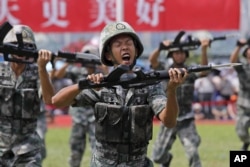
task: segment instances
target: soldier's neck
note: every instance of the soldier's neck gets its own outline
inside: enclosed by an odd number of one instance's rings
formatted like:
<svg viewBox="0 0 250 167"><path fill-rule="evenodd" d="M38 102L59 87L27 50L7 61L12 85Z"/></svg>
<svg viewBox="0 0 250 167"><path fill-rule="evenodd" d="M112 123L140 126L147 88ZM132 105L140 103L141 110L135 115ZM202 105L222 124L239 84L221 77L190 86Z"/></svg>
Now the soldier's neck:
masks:
<svg viewBox="0 0 250 167"><path fill-rule="evenodd" d="M21 74L24 70L26 65L25 64L12 62L11 65L11 67L16 76L17 77L21 75Z"/></svg>

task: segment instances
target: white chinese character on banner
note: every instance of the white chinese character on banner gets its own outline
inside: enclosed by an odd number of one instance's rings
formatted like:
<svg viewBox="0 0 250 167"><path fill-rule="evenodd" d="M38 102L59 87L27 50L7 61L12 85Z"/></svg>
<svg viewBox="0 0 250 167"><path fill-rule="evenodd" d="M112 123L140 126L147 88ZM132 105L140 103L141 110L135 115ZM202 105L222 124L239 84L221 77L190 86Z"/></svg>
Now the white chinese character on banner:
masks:
<svg viewBox="0 0 250 167"><path fill-rule="evenodd" d="M65 17L66 17L67 10L66 9L67 5L65 0L45 0L43 3L43 15L47 20L48 18L47 22L46 22L41 25L44 27L52 26L50 25L55 25L59 27L67 27L69 24L70 23L66 20L59 19Z"/></svg>
<svg viewBox="0 0 250 167"><path fill-rule="evenodd" d="M107 24L108 23L114 20L116 15L115 5L116 0L96 0L97 4L98 4L98 8L94 11L94 17L96 18L95 21L90 24L91 27L96 27L102 24L103 23Z"/></svg>
<svg viewBox="0 0 250 167"><path fill-rule="evenodd" d="M165 9L165 7L161 4L165 1L163 0L154 0L154 2L152 3L146 1L148 0L138 0L137 3L137 15L139 18L138 22L139 24L143 23L150 24L152 26L157 26L159 23L159 13L164 11Z"/></svg>
<svg viewBox="0 0 250 167"><path fill-rule="evenodd" d="M6 18L10 23L11 24L19 24L20 20L15 17L11 15L11 11L17 11L19 10L19 6L16 4L14 4L10 6L8 6L8 0L0 0L0 21L4 20ZM12 0L14 2L18 0Z"/></svg>

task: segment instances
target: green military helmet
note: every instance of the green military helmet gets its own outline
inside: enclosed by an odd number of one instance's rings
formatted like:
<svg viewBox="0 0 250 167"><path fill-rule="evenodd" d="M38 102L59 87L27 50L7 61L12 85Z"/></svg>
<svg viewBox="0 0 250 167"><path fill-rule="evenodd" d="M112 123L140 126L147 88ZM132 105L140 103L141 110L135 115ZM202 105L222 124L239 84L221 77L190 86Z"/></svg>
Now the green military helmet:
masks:
<svg viewBox="0 0 250 167"><path fill-rule="evenodd" d="M98 47L91 44L87 44L83 46L81 50L81 52L86 53L90 53L95 55L99 57L99 52Z"/></svg>
<svg viewBox="0 0 250 167"><path fill-rule="evenodd" d="M22 39L24 44L32 44L32 46L33 46L35 50L36 48L36 44L33 31L32 30L29 26L23 25L14 25L12 29L8 32L3 41L3 43L16 43L18 42L16 34L21 33L22 35Z"/></svg>
<svg viewBox="0 0 250 167"><path fill-rule="evenodd" d="M194 31L196 32L192 33L192 37L195 39L202 40L207 39L212 40L213 38L213 36L209 31L205 30L200 30L198 31Z"/></svg>
<svg viewBox="0 0 250 167"><path fill-rule="evenodd" d="M127 22L122 22L122 21L120 22L113 22L105 26L102 31L100 37L99 50L100 52L101 62L105 65L109 66L113 66L113 63L105 58L105 52L109 51L108 50L108 46L111 39L116 36L122 34L126 34L130 35L133 39L135 43L135 47L138 49L138 53L137 58L141 55L144 49L142 44L138 36L134 30Z"/></svg>
<svg viewBox="0 0 250 167"><path fill-rule="evenodd" d="M91 58L98 60L97 59L99 60L99 53L98 46L96 45L90 44L86 44L82 47L81 52L86 53L87 53L91 54ZM92 63L87 63L83 65L84 67L95 68L96 66L96 64Z"/></svg>

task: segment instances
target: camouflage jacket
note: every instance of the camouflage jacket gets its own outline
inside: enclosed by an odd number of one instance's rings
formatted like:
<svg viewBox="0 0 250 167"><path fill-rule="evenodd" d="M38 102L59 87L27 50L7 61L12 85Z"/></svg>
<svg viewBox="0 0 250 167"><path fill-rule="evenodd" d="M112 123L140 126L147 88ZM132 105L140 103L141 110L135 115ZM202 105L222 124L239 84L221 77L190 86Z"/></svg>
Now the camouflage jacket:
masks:
<svg viewBox="0 0 250 167"><path fill-rule="evenodd" d="M241 106L249 109L250 107L250 83L250 64L247 64L245 63L241 66L236 66L234 67L238 75L239 83L240 83L239 88L239 92L238 97L237 104Z"/></svg>
<svg viewBox="0 0 250 167"><path fill-rule="evenodd" d="M102 122L105 118L106 126L112 126L117 127L117 133L112 133L115 135L119 133L118 126L124 126L121 121L124 120L124 124L127 124L126 117L123 120L125 114L130 121L132 118L132 122L131 126L126 127L123 131L134 131L138 126L145 127L146 119L151 120L151 125L154 114L157 116L166 106L166 95L160 84L156 84L158 85L149 86L142 88L137 88L124 89L120 86L115 86L112 88L104 88L99 91L96 91L92 89L86 89L81 92L76 98L76 102L73 106L80 106L89 105L96 106L95 110L96 118L96 123L98 127L102 126ZM100 145L97 146L98 151L108 152L115 155L118 151L116 147L108 142L102 142L98 141ZM150 110L151 114L147 115L141 112L142 116L137 117L138 119L134 120L133 113L132 111L137 107L141 107L142 106L148 106ZM108 110L106 115L106 110L102 110L105 115L98 115L99 108L97 104L107 104L107 110L110 106L115 110ZM131 148L135 148L137 151L142 149L142 152L146 151L146 145L142 143L137 143L139 144L131 146ZM119 108L124 109L124 108L129 109L122 115ZM101 138L104 136L98 136L99 132L97 129L96 138ZM149 133L147 139L143 140L150 140L150 135L152 132ZM139 135L141 131L132 133ZM118 144L120 140L118 138L115 143ZM129 142L134 143L128 137ZM106 93L112 96L105 96ZM142 92L143 96L139 96ZM148 133L151 129L147 129ZM134 150L130 150L131 152L136 151ZM143 93L146 92L146 95ZM109 123L106 122L109 121Z"/></svg>
<svg viewBox="0 0 250 167"><path fill-rule="evenodd" d="M11 149L17 154L22 154L34 149L40 147L40 139L36 132L37 118L40 111L40 99L38 94L39 82L37 66L35 65L27 65L21 75L17 79L9 64L5 62L0 64L0 123L1 124L0 131L0 143L1 147L0 152L0 157L5 150Z"/></svg>
<svg viewBox="0 0 250 167"><path fill-rule="evenodd" d="M21 75L17 79L15 74L10 67L9 63L2 63L0 66L0 97L1 111L0 116L4 116L11 117L18 119L31 119L36 118L40 110L40 101L38 91L39 93L39 80L37 66L33 65L27 65Z"/></svg>
<svg viewBox="0 0 250 167"><path fill-rule="evenodd" d="M73 122L84 124L82 125L87 125L95 120L94 114L94 110L93 106L89 105L85 105L84 107L70 107L69 109L69 113L71 114ZM73 65L75 66L71 65L67 68L66 73L66 78L70 78L71 79L73 83L77 83L79 80L80 79L84 78L87 76L87 72L86 68L79 66Z"/></svg>
<svg viewBox="0 0 250 167"><path fill-rule="evenodd" d="M177 97L179 108L179 114L177 120L180 121L187 119L194 118L194 113L192 110L192 105L194 93L194 85L195 81L198 77L197 74L193 73L189 74L184 83L177 88ZM160 64L157 70L162 70L164 69L163 64ZM162 83L164 88L166 89L167 81L166 81ZM168 67L171 68L172 68L172 66ZM186 67L188 66L183 66Z"/></svg>

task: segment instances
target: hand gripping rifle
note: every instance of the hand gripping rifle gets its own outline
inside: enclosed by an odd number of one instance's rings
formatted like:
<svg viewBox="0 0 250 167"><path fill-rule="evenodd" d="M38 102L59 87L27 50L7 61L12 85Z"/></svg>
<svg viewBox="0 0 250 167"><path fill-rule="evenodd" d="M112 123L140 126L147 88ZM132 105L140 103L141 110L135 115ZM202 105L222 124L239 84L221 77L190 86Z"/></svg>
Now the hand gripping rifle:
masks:
<svg viewBox="0 0 250 167"><path fill-rule="evenodd" d="M180 31L177 35L174 40L169 46L165 46L163 42L160 43L159 50L167 50L171 51L180 50L193 50L198 49L201 44L201 41L198 39L191 36L193 35L187 35L186 39L183 41L181 40L184 35L187 32L183 31ZM210 37L210 44L215 41L221 40L225 40L229 37L235 36L231 34L228 35L215 37ZM210 34L209 36L211 36Z"/></svg>
<svg viewBox="0 0 250 167"><path fill-rule="evenodd" d="M34 49L35 48L24 47L23 41L21 33L17 33L16 36L17 40L17 44L9 43L3 43L4 38L7 34L13 27L9 22L4 22L0 27L0 53L3 53L4 59L6 61L24 63L34 63L37 61L38 57L38 50ZM80 63L83 65L89 64L93 64L100 65L101 63L99 57L96 55L88 53L73 53L67 52L59 51L56 53L52 53L52 58L51 63L53 68L55 67L54 64L54 60L56 57L64 59L69 62ZM17 56L25 57L25 59L18 59L14 57L11 57L10 54L19 55Z"/></svg>
<svg viewBox="0 0 250 167"><path fill-rule="evenodd" d="M138 69L132 70L132 73L129 73L129 77L124 77L123 73L124 74L130 71L130 67L125 65L120 65L112 71L109 75L105 76L103 81L99 84L92 83L92 82L86 79L81 79L78 83L78 85L80 90L84 89L93 88L107 87L109 88L116 85L120 85L124 88L139 87L139 88L147 86L156 84L162 81L163 80L167 80L169 79L169 75L167 71L166 70L154 71L144 72L140 69ZM229 67L241 65L241 63L229 63L227 64L216 65L212 65L196 66L187 68L188 73L205 71L224 67ZM183 74L184 76L184 72L182 72Z"/></svg>

